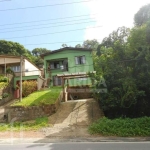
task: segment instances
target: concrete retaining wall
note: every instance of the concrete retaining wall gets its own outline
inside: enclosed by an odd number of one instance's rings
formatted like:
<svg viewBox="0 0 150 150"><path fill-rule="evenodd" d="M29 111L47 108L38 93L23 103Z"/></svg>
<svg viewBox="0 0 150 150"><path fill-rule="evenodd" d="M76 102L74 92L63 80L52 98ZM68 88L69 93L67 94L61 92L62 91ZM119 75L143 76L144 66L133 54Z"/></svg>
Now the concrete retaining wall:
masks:
<svg viewBox="0 0 150 150"><path fill-rule="evenodd" d="M68 93L68 100L69 100L73 99L71 100L75 99L74 100L78 99L82 99L91 98L92 96L92 92L88 86L84 86L80 87L68 87L67 91Z"/></svg>

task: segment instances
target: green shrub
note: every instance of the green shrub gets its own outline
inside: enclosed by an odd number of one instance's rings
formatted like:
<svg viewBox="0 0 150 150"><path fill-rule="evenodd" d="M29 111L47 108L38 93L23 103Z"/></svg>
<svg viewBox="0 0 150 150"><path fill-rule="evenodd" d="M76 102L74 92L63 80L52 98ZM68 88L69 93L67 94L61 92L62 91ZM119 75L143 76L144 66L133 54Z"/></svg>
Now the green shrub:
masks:
<svg viewBox="0 0 150 150"><path fill-rule="evenodd" d="M111 119L113 120L103 117L105 118L102 118L96 122L92 124L89 128L89 132L92 134L100 134L110 136L120 136L124 137L131 136L150 136L150 117L135 118L135 119L128 118L122 119L124 118Z"/></svg>
<svg viewBox="0 0 150 150"><path fill-rule="evenodd" d="M0 82L8 82L10 80L8 78L2 75L0 77Z"/></svg>
<svg viewBox="0 0 150 150"><path fill-rule="evenodd" d="M6 69L6 73L9 74L15 75L14 71L9 67Z"/></svg>
<svg viewBox="0 0 150 150"><path fill-rule="evenodd" d="M37 130L43 127L45 127L49 126L48 122L48 118L46 117L42 117L40 118L35 119L37 120L33 120L33 122L15 122L13 125L11 124L6 123L5 125L1 124L3 125L0 124L0 131L9 131L11 130L16 131L20 131L20 129L23 130L27 131L32 130Z"/></svg>
<svg viewBox="0 0 150 150"><path fill-rule="evenodd" d="M24 81L22 84L22 93L24 97L25 97L37 90L37 82L32 80L30 81Z"/></svg>
<svg viewBox="0 0 150 150"><path fill-rule="evenodd" d="M0 82L0 89L6 88L5 87L9 84L6 82Z"/></svg>
<svg viewBox="0 0 150 150"><path fill-rule="evenodd" d="M6 98L10 96L9 95L8 93L3 93L2 96L2 98Z"/></svg>

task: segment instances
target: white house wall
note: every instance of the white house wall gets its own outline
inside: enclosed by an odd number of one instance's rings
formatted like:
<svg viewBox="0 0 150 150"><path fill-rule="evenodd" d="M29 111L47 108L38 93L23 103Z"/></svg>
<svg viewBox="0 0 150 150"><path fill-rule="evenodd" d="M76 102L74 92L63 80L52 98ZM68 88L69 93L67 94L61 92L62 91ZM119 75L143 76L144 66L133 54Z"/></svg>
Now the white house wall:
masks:
<svg viewBox="0 0 150 150"><path fill-rule="evenodd" d="M25 76L39 75L41 76L41 71L32 64L27 60L25 58Z"/></svg>

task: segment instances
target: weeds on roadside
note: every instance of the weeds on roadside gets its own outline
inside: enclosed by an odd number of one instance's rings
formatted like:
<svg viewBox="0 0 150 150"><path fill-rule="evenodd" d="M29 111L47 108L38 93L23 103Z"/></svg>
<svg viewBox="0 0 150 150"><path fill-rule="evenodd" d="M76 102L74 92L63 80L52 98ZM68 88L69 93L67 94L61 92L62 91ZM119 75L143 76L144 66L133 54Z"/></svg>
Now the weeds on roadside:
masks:
<svg viewBox="0 0 150 150"><path fill-rule="evenodd" d="M131 136L150 136L150 117L134 118L135 119L127 118L109 119L105 117L103 118L102 118L96 122L92 124L89 128L89 132L92 134L100 134L110 136L120 136L124 137Z"/></svg>
<svg viewBox="0 0 150 150"><path fill-rule="evenodd" d="M48 122L48 118L46 117L40 117L42 118L37 118L35 121L31 122L18 122L3 124L5 123L1 124L0 125L0 131L18 131L22 130L26 131L33 130L37 130L43 127L45 127L49 126Z"/></svg>

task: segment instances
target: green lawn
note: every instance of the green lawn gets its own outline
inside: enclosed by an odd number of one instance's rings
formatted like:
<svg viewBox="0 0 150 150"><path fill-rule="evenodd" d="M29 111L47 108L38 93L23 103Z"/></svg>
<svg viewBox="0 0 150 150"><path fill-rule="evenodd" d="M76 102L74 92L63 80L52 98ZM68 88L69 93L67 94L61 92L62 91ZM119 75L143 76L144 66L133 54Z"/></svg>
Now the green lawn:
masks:
<svg viewBox="0 0 150 150"><path fill-rule="evenodd" d="M51 87L50 89L39 91L37 91L31 94L24 98L23 98L21 102L18 101L11 105L14 106L25 106L23 107L32 106L36 106L50 104L54 104L58 97L62 89L61 87Z"/></svg>
<svg viewBox="0 0 150 150"><path fill-rule="evenodd" d="M4 124L0 124L0 132L9 131L22 131L20 130L26 131L33 130L35 131L43 127L45 127L52 126L48 123L48 119L47 117L43 117L41 118L36 118L38 119L31 121L33 122L16 122L12 124L10 122L10 124L8 123Z"/></svg>
<svg viewBox="0 0 150 150"><path fill-rule="evenodd" d="M120 136L124 137L139 136L150 136L150 117L145 117L130 119L132 118L126 118L110 119L103 117L105 118L103 118L92 124L89 128L89 132L92 134L99 134L109 136Z"/></svg>

